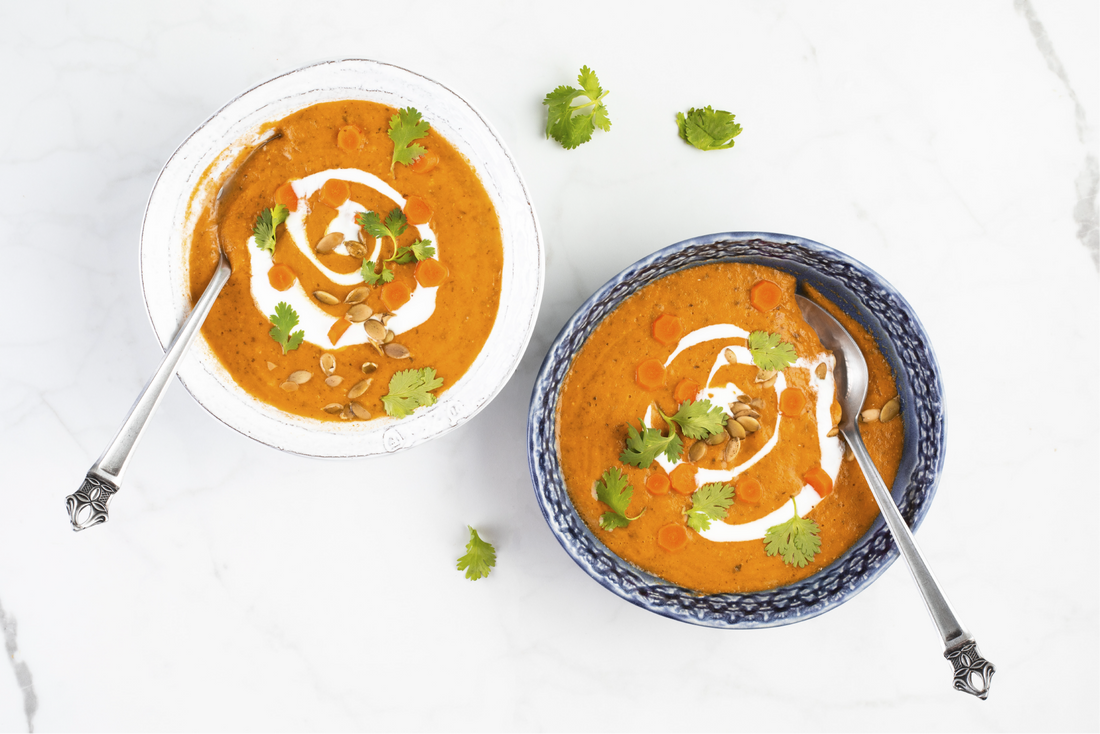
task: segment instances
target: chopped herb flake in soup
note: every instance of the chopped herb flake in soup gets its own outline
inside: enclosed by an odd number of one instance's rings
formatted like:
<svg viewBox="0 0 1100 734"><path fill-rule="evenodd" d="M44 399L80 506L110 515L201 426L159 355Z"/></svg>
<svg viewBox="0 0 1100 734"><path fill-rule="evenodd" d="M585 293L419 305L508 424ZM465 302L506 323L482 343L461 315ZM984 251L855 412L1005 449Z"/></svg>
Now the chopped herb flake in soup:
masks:
<svg viewBox="0 0 1100 734"><path fill-rule="evenodd" d="M383 415L402 417L433 402L468 370L490 334L499 306L503 252L499 218L472 165L412 108L401 110L365 101L350 100L313 105L270 125L283 133L249 158L221 207L221 240L232 265L232 275L202 328L205 339L235 381L250 394L286 412L323 421L364 420ZM209 200L200 200L206 180L191 203L204 208L193 233L190 254L191 297L197 300L217 266L218 253Z"/></svg>
<svg viewBox="0 0 1100 734"><path fill-rule="evenodd" d="M837 432L841 406L835 398L834 359L803 319L794 299L795 278L756 264L722 263L703 265L671 274L639 290L602 321L576 356L562 390L557 419L558 446L566 485L577 511L595 535L621 558L666 580L703 593L758 591L796 582L829 565L869 530L878 512L866 481ZM894 377L870 334L810 288L809 295L846 325L864 352L870 372L869 387L862 433L872 458L889 486L900 464L904 436Z"/></svg>

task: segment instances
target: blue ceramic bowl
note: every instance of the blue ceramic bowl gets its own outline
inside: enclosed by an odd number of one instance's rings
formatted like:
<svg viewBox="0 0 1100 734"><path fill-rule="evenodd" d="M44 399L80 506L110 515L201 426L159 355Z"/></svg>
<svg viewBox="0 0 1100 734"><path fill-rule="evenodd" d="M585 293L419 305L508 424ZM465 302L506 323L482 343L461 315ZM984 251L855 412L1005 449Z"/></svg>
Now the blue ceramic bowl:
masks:
<svg viewBox="0 0 1100 734"><path fill-rule="evenodd" d="M760 232L733 232L704 236L677 243L636 262L606 283L568 321L548 352L534 386L528 425L529 467L538 502L554 535L577 564L604 587L644 609L684 622L720 628L755 628L785 625L819 615L861 592L895 560L898 551L880 515L868 533L831 565L795 584L763 592L705 595L664 581L620 559L593 535L573 507L563 481L556 439L556 417L561 388L575 355L603 318L639 289L671 273L705 263L731 261L760 264L784 271L811 285L871 332L896 375L906 431L903 458L891 492L910 528L919 527L935 491L944 459L945 421L942 384L938 364L921 323L902 295L870 268L834 249L800 237Z"/></svg>

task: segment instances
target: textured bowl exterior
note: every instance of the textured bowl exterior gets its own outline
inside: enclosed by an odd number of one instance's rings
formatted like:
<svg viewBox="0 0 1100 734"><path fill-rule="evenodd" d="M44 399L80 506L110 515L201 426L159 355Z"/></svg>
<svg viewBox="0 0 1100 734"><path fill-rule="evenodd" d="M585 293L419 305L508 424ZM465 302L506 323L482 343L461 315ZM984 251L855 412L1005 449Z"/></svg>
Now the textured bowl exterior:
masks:
<svg viewBox="0 0 1100 734"><path fill-rule="evenodd" d="M564 484L557 447L556 420L560 392L575 355L604 317L640 288L668 274L705 263L733 261L764 265L785 271L812 285L872 333L896 375L906 429L904 452L892 493L904 518L915 531L923 520L937 485L944 458L946 422L939 366L922 325L905 299L883 278L860 262L822 244L794 236L751 232L732 232L699 237L674 244L631 265L600 288L565 325L547 354L533 388L528 429L529 467L537 499L550 529L574 561L600 584L634 604L670 618L704 626L745 629L785 625L819 615L861 592L895 560L898 551L880 515L868 533L832 564L812 576L789 586L755 593L702 595L655 577L619 558L595 537L575 511Z"/></svg>
<svg viewBox="0 0 1100 734"><path fill-rule="evenodd" d="M160 343L167 346L190 310L188 256L193 228L202 206L189 206L192 192L200 190L199 202L211 198L237 151L257 141L262 126L316 103L349 99L367 100L399 108L413 106L474 166L498 213L504 250L500 305L489 339L465 375L443 393L435 404L399 421L385 416L370 421L328 422L291 415L253 397L236 384L201 336L179 366L179 377L193 397L215 417L241 433L283 451L324 458L354 458L405 450L453 430L485 407L513 374L532 334L541 299L544 275L544 252L535 212L519 170L498 134L475 108L448 88L419 74L388 64L363 59L344 59L311 65L271 79L239 95L201 125L173 154L158 177L147 207L141 235L141 276L147 311Z"/></svg>

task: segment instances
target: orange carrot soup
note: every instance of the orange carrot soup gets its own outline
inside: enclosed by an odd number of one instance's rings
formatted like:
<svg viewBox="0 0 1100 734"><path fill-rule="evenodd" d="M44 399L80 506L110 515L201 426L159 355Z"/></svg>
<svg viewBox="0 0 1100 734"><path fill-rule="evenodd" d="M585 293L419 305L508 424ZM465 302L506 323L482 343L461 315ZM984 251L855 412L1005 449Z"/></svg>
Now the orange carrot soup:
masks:
<svg viewBox="0 0 1100 734"><path fill-rule="evenodd" d="M705 264L674 273L640 289L603 320L575 357L562 389L557 418L558 447L566 486L576 510L595 535L619 557L665 580L702 593L753 592L793 583L827 567L868 531L879 512L867 483L836 430L841 417L833 375L836 360L804 321L794 298L796 279L775 269L740 263ZM866 407L883 418L860 426L867 448L888 485L892 483L901 460L904 435L893 373L869 333L811 288L809 296L836 316L853 335L866 356L871 377Z"/></svg>
<svg viewBox="0 0 1100 734"><path fill-rule="evenodd" d="M212 205L205 206L193 234L189 261L192 299L198 299L219 261L217 230L233 272L203 327L202 334L233 379L251 395L286 412L323 421L365 420L387 414L399 418L431 403L467 371L490 335L500 300L503 246L496 210L470 162L411 108L400 110L367 101L350 100L312 105L270 125L281 134L249 157L242 152L233 165L243 165L213 222Z"/></svg>

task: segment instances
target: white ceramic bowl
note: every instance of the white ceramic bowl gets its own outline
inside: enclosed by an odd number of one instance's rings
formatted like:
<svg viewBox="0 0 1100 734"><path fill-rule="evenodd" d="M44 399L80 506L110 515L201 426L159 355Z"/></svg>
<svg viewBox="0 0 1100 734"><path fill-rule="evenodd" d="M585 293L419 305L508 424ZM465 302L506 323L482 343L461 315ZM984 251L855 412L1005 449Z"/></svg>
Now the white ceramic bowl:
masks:
<svg viewBox="0 0 1100 734"><path fill-rule="evenodd" d="M497 394L515 370L531 336L541 298L544 275L544 254L536 215L518 168L499 136L479 112L451 90L423 76L395 66L369 60L347 59L307 66L262 83L232 100L205 122L178 148L161 172L149 199L141 235L141 276L147 311L162 347L167 346L190 309L188 255L197 212L189 209L192 193L202 184L205 197L215 194L217 182L234 153L257 139L260 126L317 103L347 99L369 100L399 108L412 106L473 164L497 211L505 251L499 312L487 342L467 373L441 395L437 403L401 420L385 417L363 422L334 423L290 415L249 395L234 382L201 335L180 365L179 377L191 394L209 412L235 430L280 450L318 457L361 457L403 450L450 431L476 414Z"/></svg>

